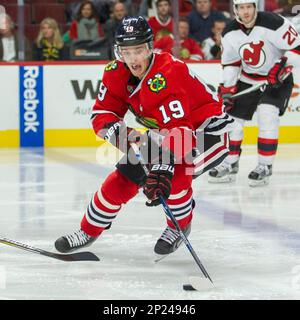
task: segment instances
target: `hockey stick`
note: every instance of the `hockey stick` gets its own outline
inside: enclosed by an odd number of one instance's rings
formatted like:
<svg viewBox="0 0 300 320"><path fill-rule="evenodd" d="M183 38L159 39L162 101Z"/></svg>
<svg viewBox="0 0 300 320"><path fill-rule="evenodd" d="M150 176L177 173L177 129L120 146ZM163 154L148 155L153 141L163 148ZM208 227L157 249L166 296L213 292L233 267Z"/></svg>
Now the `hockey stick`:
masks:
<svg viewBox="0 0 300 320"><path fill-rule="evenodd" d="M179 233L181 238L192 255L195 261L199 267L204 276L210 280L211 284L213 284L213 282L211 278L206 270L200 260L189 241L183 232L168 205L164 199L162 195L159 195L159 199L161 204L162 204L165 214L170 217L171 220L174 225ZM197 277L190 277L190 282L193 281L191 286L198 290L204 289L208 285L205 283L203 283L202 279ZM142 164L143 160L142 156L138 147L136 144L132 143L131 146L137 158L140 162L146 174L150 173L149 172L149 171L145 164Z"/></svg>
<svg viewBox="0 0 300 320"><path fill-rule="evenodd" d="M47 251L40 249L12 240L8 239L4 237L0 236L0 243L4 244L23 250L38 254L56 259L63 261L69 262L76 261L100 261L98 257L92 253L90 252L82 252L71 254L59 254Z"/></svg>
<svg viewBox="0 0 300 320"><path fill-rule="evenodd" d="M263 81L263 82L252 86L247 89L244 90L238 93L237 93L230 97L230 99L235 100L249 94L250 93L255 91L259 89L262 89L260 90L265 91L266 87L268 83L267 81Z"/></svg>
<svg viewBox="0 0 300 320"><path fill-rule="evenodd" d="M265 91L268 85L268 81L266 80L262 82L261 82L246 89L238 93L237 93L230 97L230 99L235 100L249 94L250 93L260 89L262 92ZM291 65L287 72L282 79L283 82L291 73L293 68Z"/></svg>
<svg viewBox="0 0 300 320"><path fill-rule="evenodd" d="M197 264L204 275L205 277L209 279L212 284L214 283L204 267L199 258L195 252L193 248L188 239L183 232L178 223L172 212L166 202L162 195L159 195L159 198L165 212L167 216L169 216L172 222L175 226L180 235L181 238L192 255Z"/></svg>

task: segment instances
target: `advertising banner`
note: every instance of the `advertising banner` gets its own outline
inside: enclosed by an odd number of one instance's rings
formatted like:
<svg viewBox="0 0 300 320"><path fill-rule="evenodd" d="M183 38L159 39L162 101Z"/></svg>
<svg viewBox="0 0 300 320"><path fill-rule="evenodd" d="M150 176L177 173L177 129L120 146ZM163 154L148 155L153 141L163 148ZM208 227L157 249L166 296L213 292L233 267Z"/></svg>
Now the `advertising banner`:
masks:
<svg viewBox="0 0 300 320"><path fill-rule="evenodd" d="M82 66L46 66L44 71L45 75L44 85L45 89L45 129L51 129L90 128L89 116L97 94L98 93L105 65L92 65ZM281 125L288 126L300 126L300 71L295 70L295 87L289 105L285 114L281 119ZM208 63L194 64L188 66L201 77L206 83L211 85L217 89L222 77L222 67L216 63ZM126 119L129 126L137 125L130 114L126 114ZM257 126L256 117L254 116L253 120L246 123L246 126Z"/></svg>
<svg viewBox="0 0 300 320"><path fill-rule="evenodd" d="M97 64L93 65L68 65L44 66L44 99L45 121L45 129L77 129L90 128L90 116L92 107L98 93L105 65Z"/></svg>
<svg viewBox="0 0 300 320"><path fill-rule="evenodd" d="M20 147L40 147L44 146L44 128L43 105L43 66L20 66L20 74L19 78L20 90L19 96L20 100L20 128L19 126L20 134Z"/></svg>
<svg viewBox="0 0 300 320"><path fill-rule="evenodd" d="M0 132L7 132L0 138L10 140L10 143L0 143L0 146L13 146L17 144L24 147L29 146L61 146L94 145L96 140L91 128L90 117L92 109L100 87L105 65L95 61L95 63L81 64L33 65L1 65L1 76L0 97L1 104L0 109ZM300 70L293 70L295 86L285 114L280 119L280 124L283 131L284 142L300 142L298 138L300 129ZM222 80L222 66L218 63L192 63L188 66L203 79L209 85L216 89ZM129 126L142 127L134 121L134 117L129 112L125 118ZM247 128L256 130L257 123L255 114L253 120L245 123Z"/></svg>

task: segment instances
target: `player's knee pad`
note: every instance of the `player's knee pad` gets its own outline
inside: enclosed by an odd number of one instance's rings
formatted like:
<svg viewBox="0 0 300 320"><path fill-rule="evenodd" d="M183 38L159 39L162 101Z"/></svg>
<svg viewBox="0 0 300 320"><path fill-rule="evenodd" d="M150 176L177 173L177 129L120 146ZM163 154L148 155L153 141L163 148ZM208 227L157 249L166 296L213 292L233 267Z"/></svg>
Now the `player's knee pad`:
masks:
<svg viewBox="0 0 300 320"><path fill-rule="evenodd" d="M243 140L244 135L243 131L244 123L245 125L245 120L239 118L233 117L235 120L239 125L240 126L236 126L236 128L230 132L229 131L229 136L230 140L236 141L240 141Z"/></svg>
<svg viewBox="0 0 300 320"><path fill-rule="evenodd" d="M138 193L139 186L130 180L117 169L108 176L104 182L101 187L101 191L106 200L113 204L120 205L126 203Z"/></svg>
<svg viewBox="0 0 300 320"><path fill-rule="evenodd" d="M260 130L268 130L266 131L278 130L279 124L279 109L275 106L268 104L259 104L257 108L257 113L258 125Z"/></svg>

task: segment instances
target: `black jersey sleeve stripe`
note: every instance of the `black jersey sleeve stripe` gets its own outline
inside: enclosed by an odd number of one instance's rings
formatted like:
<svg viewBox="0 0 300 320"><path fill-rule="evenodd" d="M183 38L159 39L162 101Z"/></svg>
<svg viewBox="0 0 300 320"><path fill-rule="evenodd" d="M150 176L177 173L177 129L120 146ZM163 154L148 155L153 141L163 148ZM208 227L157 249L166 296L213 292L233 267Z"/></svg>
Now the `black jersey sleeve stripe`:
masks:
<svg viewBox="0 0 300 320"><path fill-rule="evenodd" d="M227 66L233 66L237 67L241 66L241 60L227 64L222 64L222 66L223 68Z"/></svg>
<svg viewBox="0 0 300 320"><path fill-rule="evenodd" d="M275 31L279 29L284 23L284 18L281 16L275 13L269 12L258 12L257 21L256 19L255 26L259 26Z"/></svg>
<svg viewBox="0 0 300 320"><path fill-rule="evenodd" d="M240 29L241 27L239 23L238 24L237 20L232 20L225 28L222 33L222 37L223 37L228 33L232 31L235 31Z"/></svg>
<svg viewBox="0 0 300 320"><path fill-rule="evenodd" d="M295 53L300 55L300 46L299 46L295 48L291 50L289 50Z"/></svg>

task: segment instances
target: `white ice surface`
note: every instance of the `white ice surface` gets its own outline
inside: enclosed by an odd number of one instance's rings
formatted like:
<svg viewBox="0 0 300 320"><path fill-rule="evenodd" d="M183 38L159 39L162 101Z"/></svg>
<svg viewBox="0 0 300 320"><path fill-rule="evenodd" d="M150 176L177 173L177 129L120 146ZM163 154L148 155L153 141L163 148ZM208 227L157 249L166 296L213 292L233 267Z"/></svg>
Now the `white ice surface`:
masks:
<svg viewBox="0 0 300 320"><path fill-rule="evenodd" d="M141 193L124 207L110 230L106 231L88 250L98 255L101 262L65 263L0 244L0 299L149 299L187 299L300 299L300 145L280 145L270 186L253 189L247 185L247 174L257 165L256 147L245 147L240 164L240 171L237 182L229 185L208 184L206 175L194 180L194 194L197 204L195 209L190 242L215 284L215 289L201 292L183 291L182 285L188 282L189 276L197 276L202 274L184 244L174 255L154 264L153 246L165 227L165 219L162 207L148 208L144 205L145 199ZM96 160L96 148L58 148L42 150L22 149L0 149L0 235L47 250L55 251L53 244L58 237L77 229L84 211L93 193L113 168L113 164L99 165Z"/></svg>

